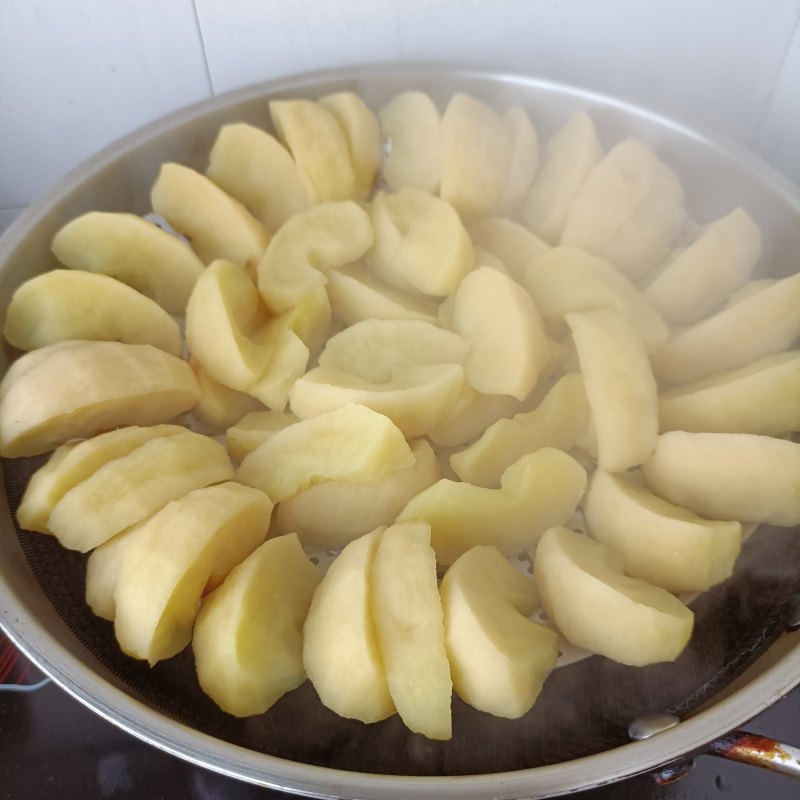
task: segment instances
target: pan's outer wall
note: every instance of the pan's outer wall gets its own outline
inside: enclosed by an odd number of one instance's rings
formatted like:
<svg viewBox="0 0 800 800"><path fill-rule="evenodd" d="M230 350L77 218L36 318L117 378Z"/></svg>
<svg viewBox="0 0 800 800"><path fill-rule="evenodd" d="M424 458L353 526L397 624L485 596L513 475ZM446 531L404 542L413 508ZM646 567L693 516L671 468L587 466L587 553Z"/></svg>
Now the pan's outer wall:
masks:
<svg viewBox="0 0 800 800"><path fill-rule="evenodd" d="M48 246L56 229L75 216L89 210L148 211L148 193L161 163L172 159L202 169L219 126L233 120L269 126L265 98L292 95L314 96L340 89L354 89L374 105L411 86L429 91L440 102L459 89L501 104L530 104L543 138L573 111L588 108L608 142L633 134L658 145L665 159L680 170L693 214L706 219L729 211L730 197L743 197L755 209L767 243L774 249L764 257L786 265L786 273L797 268L795 253L800 252L800 192L749 154L731 145L719 144L651 114L601 96L537 80L468 68L379 65L317 73L251 87L187 108L126 137L80 166L25 212L0 239L0 296L4 309L14 288L30 276L56 266ZM24 652L68 692L114 724L172 754L227 775L274 788L318 797L369 798L509 798L554 796L621 779L678 758L758 714L800 682L800 634L785 634L737 684L741 687L667 733L595 756L520 772L458 778L414 778L356 774L287 762L222 742L178 724L148 707L83 648L44 596L19 547L4 492L0 512L0 625Z"/></svg>

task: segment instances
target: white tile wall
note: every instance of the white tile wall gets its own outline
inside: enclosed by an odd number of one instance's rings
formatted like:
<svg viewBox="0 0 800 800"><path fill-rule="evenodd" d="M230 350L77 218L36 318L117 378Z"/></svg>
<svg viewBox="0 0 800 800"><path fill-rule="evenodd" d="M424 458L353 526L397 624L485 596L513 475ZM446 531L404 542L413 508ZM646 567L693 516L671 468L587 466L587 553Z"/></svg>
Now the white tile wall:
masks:
<svg viewBox="0 0 800 800"><path fill-rule="evenodd" d="M0 209L23 206L55 179L101 146L152 119L214 93L280 75L337 65L393 60L437 60L488 65L536 74L614 94L733 138L753 148L800 183L800 0L603 0L210 0L0 0Z"/></svg>

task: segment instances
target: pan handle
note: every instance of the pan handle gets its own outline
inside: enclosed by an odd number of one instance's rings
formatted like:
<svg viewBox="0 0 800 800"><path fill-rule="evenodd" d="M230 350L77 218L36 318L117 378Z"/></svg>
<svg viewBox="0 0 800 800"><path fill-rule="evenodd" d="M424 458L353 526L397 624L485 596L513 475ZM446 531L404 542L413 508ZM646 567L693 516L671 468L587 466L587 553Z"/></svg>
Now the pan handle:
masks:
<svg viewBox="0 0 800 800"><path fill-rule="evenodd" d="M800 778L800 749L763 736L738 730L717 739L709 744L704 753L769 769L781 773Z"/></svg>

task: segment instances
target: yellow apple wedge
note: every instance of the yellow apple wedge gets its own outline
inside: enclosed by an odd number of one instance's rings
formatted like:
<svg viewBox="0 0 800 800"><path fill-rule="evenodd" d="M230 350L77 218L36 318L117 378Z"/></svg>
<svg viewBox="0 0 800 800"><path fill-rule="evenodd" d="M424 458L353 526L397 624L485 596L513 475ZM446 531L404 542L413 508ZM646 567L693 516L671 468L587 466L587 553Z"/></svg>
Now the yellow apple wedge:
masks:
<svg viewBox="0 0 800 800"><path fill-rule="evenodd" d="M383 178L392 189L414 188L433 193L438 193L441 177L442 141L441 116L436 106L428 95L419 91L408 91L397 95L378 112L381 128L391 144L382 171Z"/></svg>
<svg viewBox="0 0 800 800"><path fill-rule="evenodd" d="M372 563L369 588L371 611L381 658L385 669L390 696L402 720L411 731L422 734L431 739L448 740L452 735L451 708L452 684L445 644L442 607L437 585L435 556L430 544L430 528L425 522L408 522L394 525L382 532Z"/></svg>
<svg viewBox="0 0 800 800"><path fill-rule="evenodd" d="M246 559L233 569L222 585L204 599L196 619L192 644L199 683L204 692L224 711L239 717L262 714L287 692L297 688L305 679L302 657L302 629L313 593L323 575L306 557L296 537L292 534L267 540Z"/></svg>
<svg viewBox="0 0 800 800"><path fill-rule="evenodd" d="M64 444L55 451L47 462L32 475L17 510L17 519L21 527L31 531L50 533L47 523L54 506L66 492L89 477L98 469L111 460L124 456L151 439L181 433L186 429L177 425L155 425L150 427L129 426L112 430L83 441Z"/></svg>
<svg viewBox="0 0 800 800"><path fill-rule="evenodd" d="M244 415L237 423L228 428L226 435L226 442L229 455L235 462L240 463L250 452L276 432L298 421L297 417L290 412L282 411L266 410L262 411L254 411Z"/></svg>
<svg viewBox="0 0 800 800"><path fill-rule="evenodd" d="M363 406L351 404L325 414L290 425L275 433L244 458L236 474L236 480L264 491L277 504L314 484L329 480L379 479L395 471L413 465L414 457L400 430L386 417Z"/></svg>
<svg viewBox="0 0 800 800"><path fill-rule="evenodd" d="M265 131L244 123L233 123L221 127L211 151L206 175L218 186L245 206L269 233L273 233L292 216L311 207L313 200L293 158L281 143Z"/></svg>
<svg viewBox="0 0 800 800"><path fill-rule="evenodd" d="M296 532L303 544L320 550L337 549L376 528L391 524L410 500L439 479L441 474L437 458L431 446L423 439L410 444L415 463L404 469L399 469L378 480L346 481L329 481L312 486L279 504L275 516L274 528L277 533Z"/></svg>
<svg viewBox="0 0 800 800"><path fill-rule="evenodd" d="M678 385L702 379L714 374L744 366L762 358L787 349L800 335L800 274L794 274L765 287L710 317L678 332L652 355L653 372L662 384Z"/></svg>
<svg viewBox="0 0 800 800"><path fill-rule="evenodd" d="M747 281L761 253L761 231L747 212L738 208L729 214L705 226L694 241L667 263L645 289L645 294L668 322L676 326L694 323L715 311L734 290Z"/></svg>
<svg viewBox="0 0 800 800"><path fill-rule="evenodd" d="M70 268L108 275L128 285L154 300L170 314L181 315L194 285L204 268L204 264L192 251L186 242L162 230L156 225L133 214L94 211L83 215L68 223L58 231L52 243L52 250L59 262Z"/></svg>
<svg viewBox="0 0 800 800"><path fill-rule="evenodd" d="M574 116L550 138L544 148L540 167L523 205L522 216L525 223L533 232L550 244L557 244L560 240L572 203L594 166L601 160L603 153L591 117L582 112Z"/></svg>
<svg viewBox="0 0 800 800"><path fill-rule="evenodd" d="M258 287L269 309L277 314L291 310L309 293L327 284L327 271L355 262L361 258L373 244L373 231L369 216L360 206L351 201L323 203L291 218L275 235L258 266Z"/></svg>
<svg viewBox="0 0 800 800"><path fill-rule="evenodd" d="M652 454L658 434L657 388L643 344L626 320L615 312L598 310L568 313L565 317L572 333L584 379L584 385L597 438L599 468L616 473L642 463Z"/></svg>
<svg viewBox="0 0 800 800"><path fill-rule="evenodd" d="M558 637L555 632L526 618L540 605L533 581L519 572L496 548L477 545L458 558L446 572L440 588L444 616L445 636L454 689L461 698L476 709L501 717L513 719L521 717L531 709L558 657Z"/></svg>
<svg viewBox="0 0 800 800"><path fill-rule="evenodd" d="M28 350L71 339L118 341L131 344L149 344L176 356L181 355L182 343L178 325L161 306L151 299L118 280L105 275L79 270L53 270L30 279L16 289L7 308L3 334L8 342L19 349Z"/></svg>
<svg viewBox="0 0 800 800"><path fill-rule="evenodd" d="M473 546L490 544L509 556L534 547L542 533L550 527L564 523L573 515L586 486L586 472L574 459L562 451L547 447L533 453L524 455L504 471L499 489L489 489L443 478L411 500L398 516L398 521L422 519L431 526L431 541L439 564L448 565Z"/></svg>
<svg viewBox="0 0 800 800"><path fill-rule="evenodd" d="M116 605L114 596L125 554L135 540L144 523L138 523L121 532L91 551L86 563L86 582L85 597L87 604L95 615L113 622L116 612Z"/></svg>
<svg viewBox="0 0 800 800"><path fill-rule="evenodd" d="M620 663L636 666L675 660L683 650L691 637L694 618L692 611L667 591L641 580L625 576L622 557L600 542L562 527L554 527L545 533L538 544L534 560L534 577L544 610L555 626L573 645L607 657Z"/></svg>
<svg viewBox="0 0 800 800"><path fill-rule="evenodd" d="M642 466L646 480L652 491L676 505L689 509L707 518L788 526L800 524L800 443L760 435L740 433L695 433L672 431L660 435L653 456Z"/></svg>
<svg viewBox="0 0 800 800"><path fill-rule="evenodd" d="M82 481L67 491L54 506L47 524L63 546L85 552L101 544L126 528L153 514L169 502L182 496L190 490L231 479L233 470L224 447L209 437L186 430L180 433L151 439L125 455L107 462Z"/></svg>
<svg viewBox="0 0 800 800"><path fill-rule="evenodd" d="M452 455L449 462L460 480L482 487L495 488L499 486L504 471L522 456L545 447L553 447L566 451L582 442L590 423L590 411L581 374L566 374L556 383L533 410L517 414L510 419L500 419L486 429L482 436L470 446Z"/></svg>
<svg viewBox="0 0 800 800"><path fill-rule="evenodd" d="M199 399L200 391L195 377L187 363L152 346L81 340L57 343L30 352L13 363L0 384L0 454L12 458L43 453L73 438L87 437L104 430L126 425L150 425L168 421L193 407Z"/></svg>
<svg viewBox="0 0 800 800"><path fill-rule="evenodd" d="M175 163L164 163L151 190L151 203L154 211L165 219L176 230L188 238L192 248L206 265L218 259L226 259L253 270L264 252L269 240L269 234L241 203L230 196L208 178L192 169Z"/></svg>
<svg viewBox="0 0 800 800"><path fill-rule="evenodd" d="M327 107L312 101L299 99L295 100L274 100L269 103L269 109L278 137L291 152L306 184L318 202L345 200L356 196L356 176L347 136L334 114Z"/></svg>
<svg viewBox="0 0 800 800"><path fill-rule="evenodd" d="M384 719L396 712L389 690L386 673L379 650L372 612L370 577L372 564L383 528L379 528L351 542L335 559L314 593L303 630L303 666L323 705L343 717L371 723Z"/></svg>
<svg viewBox="0 0 800 800"><path fill-rule="evenodd" d="M763 358L748 365L712 376L703 380L683 385L659 395L659 418L661 431L678 430L693 432L745 433L780 436L786 433L800 430L800 351L795 350Z"/></svg>
<svg viewBox="0 0 800 800"><path fill-rule="evenodd" d="M201 396L192 413L213 433L220 433L234 425L246 414L256 412L263 407L262 403L250 395L230 388L214 380L205 370L195 357L190 357L190 364L200 386Z"/></svg>
<svg viewBox="0 0 800 800"><path fill-rule="evenodd" d="M642 579L675 593L704 591L731 576L741 545L741 526L739 522L708 520L664 500L628 478L598 470L593 473L583 505L588 529L593 538L607 545L623 557L625 574Z"/></svg>
<svg viewBox="0 0 800 800"><path fill-rule="evenodd" d="M505 183L491 213L503 216L515 214L526 198L538 167L539 157L538 136L525 110L520 107L515 107L502 114L502 120L508 132L510 148L508 170Z"/></svg>
<svg viewBox="0 0 800 800"><path fill-rule="evenodd" d="M498 258L507 269L511 277L524 286L525 272L530 262L547 251L550 247L527 228L508 219L487 217L475 221L470 225L468 230L474 246L483 250Z"/></svg>
<svg viewBox="0 0 800 800"><path fill-rule="evenodd" d="M228 482L191 491L164 506L145 522L125 549L114 593L116 638L124 652L151 665L177 654L189 643L201 596L207 586L212 589L221 584L231 569L250 555L266 538L273 505L264 493L237 483Z"/></svg>

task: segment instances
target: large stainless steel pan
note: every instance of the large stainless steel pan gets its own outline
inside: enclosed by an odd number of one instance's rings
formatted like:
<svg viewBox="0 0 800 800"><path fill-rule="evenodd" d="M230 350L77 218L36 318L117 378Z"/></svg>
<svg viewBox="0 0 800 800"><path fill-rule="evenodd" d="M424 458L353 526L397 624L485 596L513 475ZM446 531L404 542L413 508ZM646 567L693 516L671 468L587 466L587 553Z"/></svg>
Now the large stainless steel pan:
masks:
<svg viewBox="0 0 800 800"><path fill-rule="evenodd" d="M697 631L687 652L675 663L635 670L596 657L559 670L551 677L536 708L521 721L491 719L454 700L455 737L451 743L433 743L407 733L396 718L368 728L336 717L320 706L309 684L287 696L265 716L239 722L222 714L198 691L187 653L151 670L119 654L109 625L91 616L82 600L84 559L46 538L16 529L11 512L36 461L19 460L4 463L5 491L0 502L0 625L25 653L66 690L108 720L156 746L195 763L247 781L316 796L374 798L505 798L553 796L647 771L703 748L710 740L743 724L800 682L800 640L786 629L797 612L800 589L800 538L796 531L762 529L749 539L733 579L696 599ZM0 241L0 306L24 279L56 265L48 249L53 234L66 220L91 209L148 212L148 193L162 161L175 160L203 169L219 125L237 119L269 127L266 99L277 96L315 96L345 87L356 90L375 106L409 86L426 90L441 102L460 89L499 105L524 104L543 138L579 108L590 111L607 146L630 134L652 143L683 180L690 214L704 222L743 204L757 220L764 234L763 272L778 276L800 269L800 191L743 150L711 139L646 111L598 95L526 77L455 68L378 66L312 74L244 89L180 111L129 136L83 164L22 215ZM641 741L629 742L628 724L649 713L669 713L683 720L675 727Z"/></svg>

